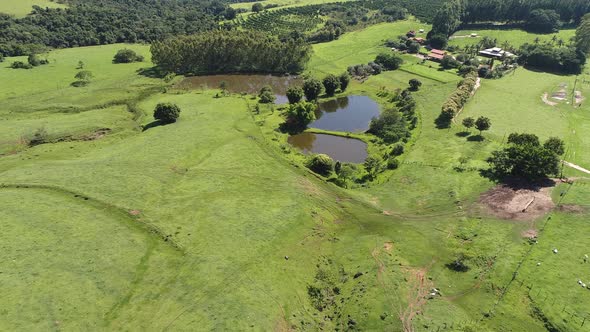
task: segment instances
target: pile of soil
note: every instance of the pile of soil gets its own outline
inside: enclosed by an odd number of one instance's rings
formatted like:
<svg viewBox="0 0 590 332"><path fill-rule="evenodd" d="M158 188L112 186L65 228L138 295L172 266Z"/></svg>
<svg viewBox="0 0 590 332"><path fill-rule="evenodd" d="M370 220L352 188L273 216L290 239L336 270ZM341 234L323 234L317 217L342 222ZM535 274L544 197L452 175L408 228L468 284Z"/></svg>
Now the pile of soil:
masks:
<svg viewBox="0 0 590 332"><path fill-rule="evenodd" d="M527 221L536 219L541 217L552 210L555 206L550 195L552 189L556 183L552 181L548 181L547 183L539 184L533 186L516 183L501 184L484 193L480 197L479 202L487 212L502 219Z"/></svg>

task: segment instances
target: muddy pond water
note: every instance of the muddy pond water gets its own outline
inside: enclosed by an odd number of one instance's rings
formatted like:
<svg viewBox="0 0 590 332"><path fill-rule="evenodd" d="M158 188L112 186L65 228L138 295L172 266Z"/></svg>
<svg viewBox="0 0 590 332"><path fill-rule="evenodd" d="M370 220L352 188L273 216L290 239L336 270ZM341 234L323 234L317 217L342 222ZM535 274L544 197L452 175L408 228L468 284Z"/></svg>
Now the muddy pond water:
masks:
<svg viewBox="0 0 590 332"><path fill-rule="evenodd" d="M251 75L245 74L232 74L230 75L218 75L200 76L186 77L181 82L177 83L175 87L181 89L219 89L222 82L225 82L228 91L234 93L245 93L257 95L264 86L270 85L277 98L275 104L284 104L288 102L286 92L289 86L302 85L303 80L296 76Z"/></svg>
<svg viewBox="0 0 590 332"><path fill-rule="evenodd" d="M329 155L332 159L343 162L358 163L363 163L367 157L367 144L361 140L331 135L308 133L307 132L291 136L288 138L288 142L293 146L301 150L303 153L308 154L313 153Z"/></svg>
<svg viewBox="0 0 590 332"><path fill-rule="evenodd" d="M363 132L369 129L370 122L373 117L377 117L380 113L379 106L374 100L366 96L354 95L339 98L320 103L316 115L316 120L310 124L310 127L326 130L350 132Z"/></svg>

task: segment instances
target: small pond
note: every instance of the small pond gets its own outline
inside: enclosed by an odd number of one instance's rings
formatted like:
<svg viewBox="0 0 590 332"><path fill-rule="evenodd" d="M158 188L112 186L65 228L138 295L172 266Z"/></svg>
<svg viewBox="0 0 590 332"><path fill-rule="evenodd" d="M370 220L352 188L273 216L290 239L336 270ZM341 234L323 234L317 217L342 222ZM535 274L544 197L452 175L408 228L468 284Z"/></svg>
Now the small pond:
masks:
<svg viewBox="0 0 590 332"><path fill-rule="evenodd" d="M301 134L290 136L287 141L293 146L299 149L306 154L313 153L329 155L332 159L343 162L358 163L363 163L367 157L367 144L361 140L349 138L330 135L309 133L301 133Z"/></svg>
<svg viewBox="0 0 590 332"><path fill-rule="evenodd" d="M316 115L316 120L310 124L310 127L326 130L350 132L363 132L369 129L369 125L372 118L380 116L379 105L369 97L365 96L347 96L320 103Z"/></svg>
<svg viewBox="0 0 590 332"><path fill-rule="evenodd" d="M271 87L277 98L275 104L283 104L288 102L286 92L290 85L302 85L303 80L296 76L253 75L245 74L232 74L230 75L218 75L200 76L186 77L181 82L177 83L175 87L179 89L220 89L221 82L225 82L228 90L233 93L245 93L257 95L262 88L267 85Z"/></svg>

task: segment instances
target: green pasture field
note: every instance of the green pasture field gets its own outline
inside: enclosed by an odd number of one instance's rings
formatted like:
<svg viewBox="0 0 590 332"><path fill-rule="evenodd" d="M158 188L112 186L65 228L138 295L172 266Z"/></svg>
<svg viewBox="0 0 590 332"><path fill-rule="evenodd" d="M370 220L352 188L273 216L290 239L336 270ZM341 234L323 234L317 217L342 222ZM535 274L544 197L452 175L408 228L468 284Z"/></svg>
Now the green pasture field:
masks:
<svg viewBox="0 0 590 332"><path fill-rule="evenodd" d="M486 29L460 30L454 33L449 41L449 45L461 47L479 43L483 37L488 37L493 39L497 39L498 43L497 45L501 48L505 41L513 46L518 47L525 43L533 43L538 38L540 42L551 42L555 37L555 41L562 40L565 44L569 43L571 38L575 36L575 29L561 29L558 33L546 34L540 34L528 32L520 29ZM476 33L478 37L470 37L471 33Z"/></svg>
<svg viewBox="0 0 590 332"><path fill-rule="evenodd" d="M38 6L42 8L64 8L68 7L64 4L61 4L54 1L46 0L3 0L0 4L0 13L4 13L12 15L16 17L23 17L31 13L33 6Z"/></svg>
<svg viewBox="0 0 590 332"><path fill-rule="evenodd" d="M72 140L17 149L12 144L0 145L0 225L0 284L9 285L0 300L0 330L205 330L304 331L348 329L397 331L410 328L416 331L456 330L460 331L543 330L543 317L562 330L582 330L582 318L590 304L589 291L576 284L588 268L581 262L588 233L590 186L587 179L577 179L574 185L562 184L553 190L554 202L568 205L534 221L500 220L486 213L478 203L480 194L496 185L478 174L490 152L500 147L507 132L526 130L544 138L557 134L566 140L569 150L566 159L590 168L584 132L589 126L586 104L576 109L564 103L551 108L540 100L543 93L555 91L562 81L572 86L575 77L533 72L522 68L501 80L486 80L456 120L469 116L487 115L494 123L481 142L457 135L464 130L457 123L449 129L435 129L434 122L442 105L461 77L430 67L409 56L400 70L382 73L363 82L352 82L347 94L368 94L386 108L388 102L377 95L407 86L410 78L419 78L424 86L415 94L420 121L396 171L388 171L363 189L341 189L306 170L294 149L285 148L286 136L275 130L282 120L279 107L254 114L254 98L235 94L219 98L218 91L174 91L164 81L145 74L151 62L119 65L110 63L117 49L129 47L148 57L147 45L111 45L49 52L50 64L27 71L6 68L14 58L2 63L0 89L0 141L13 142L41 126L55 137L84 135L105 127L113 131L93 140ZM350 65L368 62L385 49L382 42L410 30L429 27L411 20L374 26L346 34L337 41L316 45L306 72L317 77L341 73ZM163 126L152 126L151 112L159 102L174 102L183 110L178 122ZM70 87L80 59L96 77L86 88ZM445 266L462 253L470 254L470 271L456 273ZM309 295L315 287L327 293L322 312L314 307ZM531 244L520 235L530 228L539 230L539 244ZM433 286L441 290L441 296L424 299ZM456 170L462 156L468 159L465 171ZM565 175L585 176L568 170ZM558 257L550 251L559 248Z"/></svg>

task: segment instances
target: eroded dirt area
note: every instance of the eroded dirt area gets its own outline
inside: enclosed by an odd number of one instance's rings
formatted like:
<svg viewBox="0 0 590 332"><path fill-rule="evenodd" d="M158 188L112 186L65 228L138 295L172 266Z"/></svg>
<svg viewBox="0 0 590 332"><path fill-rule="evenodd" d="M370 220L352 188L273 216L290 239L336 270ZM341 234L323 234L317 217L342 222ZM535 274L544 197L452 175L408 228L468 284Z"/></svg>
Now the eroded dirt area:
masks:
<svg viewBox="0 0 590 332"><path fill-rule="evenodd" d="M552 210L555 206L551 198L551 191L555 185L555 181L548 181L544 183L531 186L518 183L512 183L499 185L484 193L480 197L479 201L482 207L489 213L501 219L527 221L534 220L543 216Z"/></svg>

